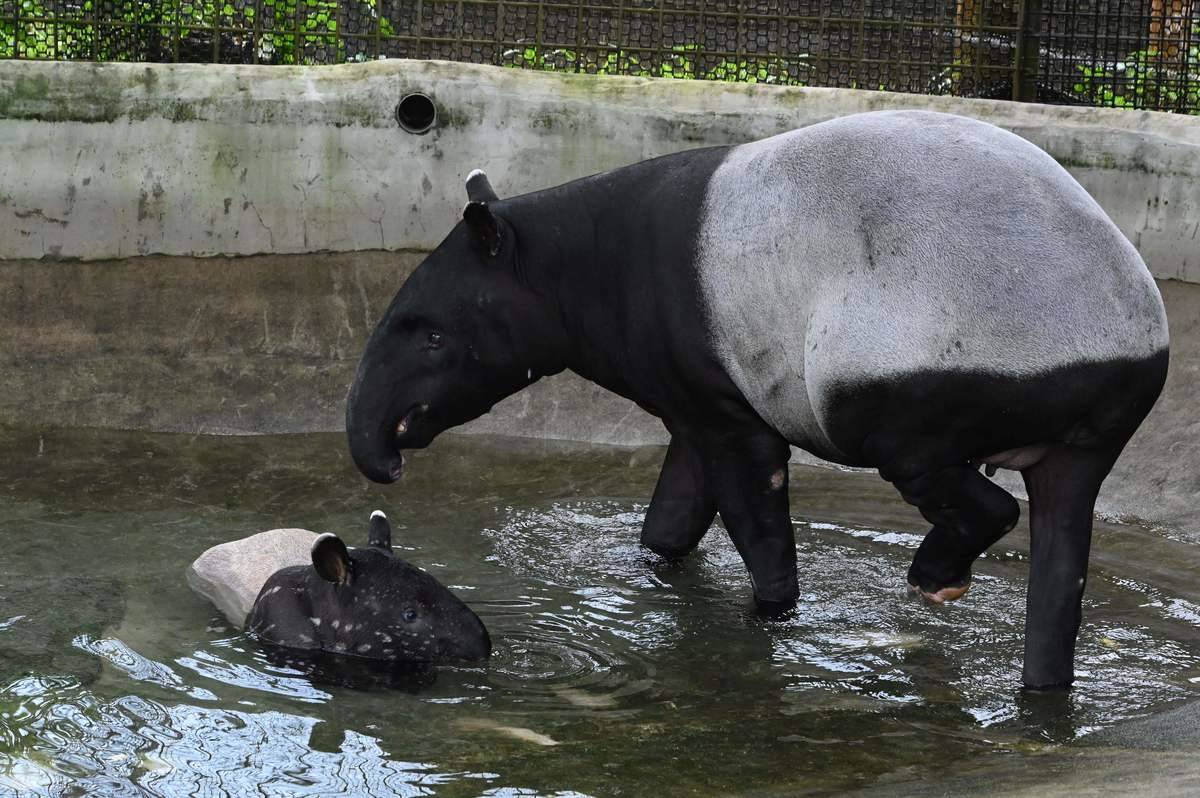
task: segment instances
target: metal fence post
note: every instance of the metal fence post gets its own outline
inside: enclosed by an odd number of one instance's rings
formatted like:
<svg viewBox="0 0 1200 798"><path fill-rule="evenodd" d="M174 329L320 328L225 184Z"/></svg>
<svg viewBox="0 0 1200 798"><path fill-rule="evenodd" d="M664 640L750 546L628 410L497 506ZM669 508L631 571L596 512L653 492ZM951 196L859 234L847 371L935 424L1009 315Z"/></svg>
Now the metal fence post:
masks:
<svg viewBox="0 0 1200 798"><path fill-rule="evenodd" d="M1018 0L1018 29L1013 66L1012 99L1016 101L1037 101L1037 79L1040 63L1040 37L1042 16L1041 11L1041 0Z"/></svg>

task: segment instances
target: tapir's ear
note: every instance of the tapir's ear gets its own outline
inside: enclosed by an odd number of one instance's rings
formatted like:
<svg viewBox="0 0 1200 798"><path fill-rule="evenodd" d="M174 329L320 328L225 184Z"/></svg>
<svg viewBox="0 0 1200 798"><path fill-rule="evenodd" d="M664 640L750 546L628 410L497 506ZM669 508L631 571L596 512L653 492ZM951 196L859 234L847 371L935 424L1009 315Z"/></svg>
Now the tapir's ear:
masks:
<svg viewBox="0 0 1200 798"><path fill-rule="evenodd" d="M466 179L466 188L469 201L486 203L498 201L499 198L491 186L487 176L482 170L476 169L469 173Z"/></svg>
<svg viewBox="0 0 1200 798"><path fill-rule="evenodd" d="M369 524L368 541L369 546L381 549L390 554L392 553L391 544L391 528L386 516L381 510L375 510L371 515Z"/></svg>
<svg viewBox="0 0 1200 798"><path fill-rule="evenodd" d="M318 574L327 581L336 584L343 584L349 580L351 568L347 547L335 534L325 533L318 536L312 545L311 556L313 565Z"/></svg>
<svg viewBox="0 0 1200 798"><path fill-rule="evenodd" d="M484 248L490 256L494 256L499 252L501 241L501 233L499 221L485 202L471 201L464 207L463 218L473 236Z"/></svg>

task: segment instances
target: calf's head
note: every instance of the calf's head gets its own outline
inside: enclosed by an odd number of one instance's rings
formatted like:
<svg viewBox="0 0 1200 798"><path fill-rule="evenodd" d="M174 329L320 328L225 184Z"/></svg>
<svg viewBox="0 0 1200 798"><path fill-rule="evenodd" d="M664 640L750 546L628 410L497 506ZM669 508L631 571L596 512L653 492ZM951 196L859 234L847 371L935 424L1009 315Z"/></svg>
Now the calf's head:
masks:
<svg viewBox="0 0 1200 798"><path fill-rule="evenodd" d="M350 450L356 465L369 479L387 484L400 477L403 461L401 449L424 448L438 433L487 413L495 403L545 375L562 370L559 322L546 299L549 287L531 285L523 265L522 244L482 171L467 177L468 201L460 222L404 283L369 339L348 397L346 421Z"/></svg>
<svg viewBox="0 0 1200 798"><path fill-rule="evenodd" d="M276 572L263 587L248 617L247 630L266 642L283 647L350 655L375 660L418 663L486 659L492 648L488 632L476 614L435 578L392 553L390 527L382 511L372 514L367 548L348 548L335 534L318 535L311 548L312 566L292 566Z"/></svg>

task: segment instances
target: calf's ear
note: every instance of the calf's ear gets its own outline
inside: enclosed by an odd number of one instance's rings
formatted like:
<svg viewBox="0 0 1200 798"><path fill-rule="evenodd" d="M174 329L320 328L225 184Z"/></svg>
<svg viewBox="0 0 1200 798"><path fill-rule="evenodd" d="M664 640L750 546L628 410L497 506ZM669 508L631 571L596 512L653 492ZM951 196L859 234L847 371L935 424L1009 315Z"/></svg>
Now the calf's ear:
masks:
<svg viewBox="0 0 1200 798"><path fill-rule="evenodd" d="M318 536L312 545L311 556L313 565L319 576L329 582L340 585L345 583L349 580L351 572L351 565L347 548L343 542L335 534L325 533Z"/></svg>
<svg viewBox="0 0 1200 798"><path fill-rule="evenodd" d="M465 207L463 213L463 219L476 241L482 246L489 255L494 256L499 252L501 244L501 231L499 221L485 202L471 201Z"/></svg>
<svg viewBox="0 0 1200 798"><path fill-rule="evenodd" d="M499 197L493 189L487 176L482 170L476 169L469 173L465 183L468 197L470 201L487 202L498 201Z"/></svg>
<svg viewBox="0 0 1200 798"><path fill-rule="evenodd" d="M371 515L369 524L368 537L368 545L382 550L389 554L392 554L391 543L391 529L386 515L380 510L375 510Z"/></svg>

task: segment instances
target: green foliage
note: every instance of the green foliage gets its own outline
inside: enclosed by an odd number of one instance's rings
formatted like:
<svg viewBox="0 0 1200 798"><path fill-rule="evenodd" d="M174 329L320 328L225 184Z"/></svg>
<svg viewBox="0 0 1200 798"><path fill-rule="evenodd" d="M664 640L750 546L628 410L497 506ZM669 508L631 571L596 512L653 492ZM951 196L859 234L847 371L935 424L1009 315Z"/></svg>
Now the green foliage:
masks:
<svg viewBox="0 0 1200 798"><path fill-rule="evenodd" d="M1182 106L1189 109L1188 113L1200 116L1200 46L1192 45L1183 57L1167 58L1151 50L1140 50L1130 53L1124 61L1112 65L1078 66L1081 78L1072 86L1075 95L1097 105L1136 108L1156 108L1173 109ZM1200 37L1200 25L1196 33Z"/></svg>
<svg viewBox="0 0 1200 798"><path fill-rule="evenodd" d="M600 75L619 75L681 79L702 79L718 81L802 86L807 84L801 73L810 69L806 54L789 60L779 57L750 56L737 60L725 59L706 69L698 68L699 45L683 44L672 47L668 58L659 62L653 54L630 52L618 47L603 53L577 53L573 50L557 49L542 51L532 46L506 51L501 61L506 67L548 71L582 72Z"/></svg>
<svg viewBox="0 0 1200 798"><path fill-rule="evenodd" d="M361 19L382 38L391 39L403 32L383 13L383 0L163 0L78 0L68 3L52 3L47 0L7 0L6 8L16 8L16 17L0 17L0 58L118 61L145 60L208 61L214 51L240 50L245 59L278 64L340 63L349 59L343 21L348 18ZM697 43L678 44L662 55L612 46L578 50L527 45L502 53L503 66L533 70L801 86L812 84L809 54L782 56L748 55L718 60L703 55ZM1187 51L1166 56L1149 49L1134 50L1117 63L1077 65L1078 77L1072 88L1076 98L1096 105L1137 108L1181 109L1200 114L1200 23L1193 30ZM930 93L956 93L967 65L955 62L932 79Z"/></svg>
<svg viewBox="0 0 1200 798"><path fill-rule="evenodd" d="M41 0L17 0L17 18L0 19L0 58L124 61L157 57L169 61L175 57L173 39L178 36L181 60L193 57L200 61L211 50L216 27L241 29L245 34L227 34L220 44L222 50L234 46L256 50L260 61L281 64L328 63L346 61L345 41L339 36L338 8L376 19L382 36L396 35L390 20L377 14L379 0L262 0L260 14L253 4L236 4L227 0L182 0L178 2L143 2L139 0L119 0L102 8L105 24L94 25L95 0L87 0L62 10L51 9Z"/></svg>

